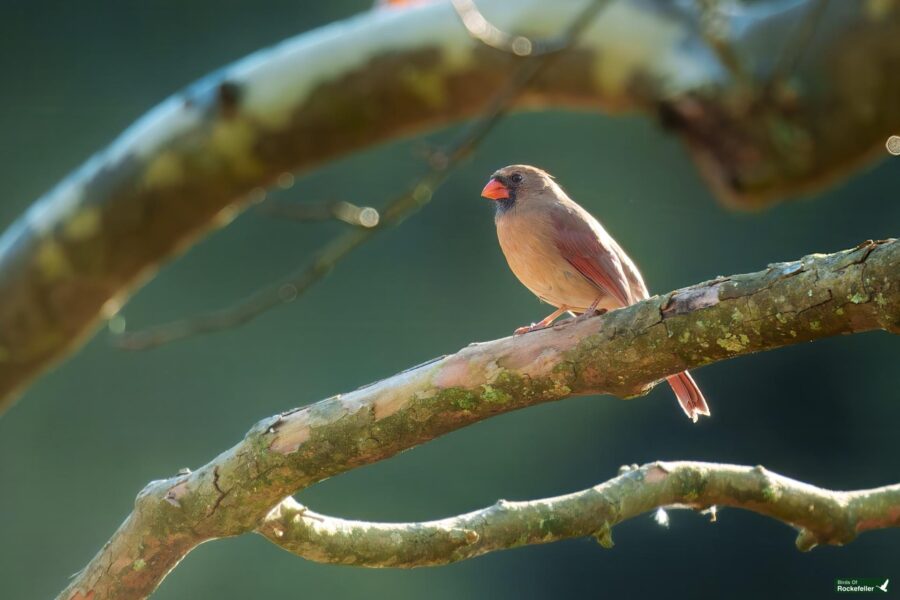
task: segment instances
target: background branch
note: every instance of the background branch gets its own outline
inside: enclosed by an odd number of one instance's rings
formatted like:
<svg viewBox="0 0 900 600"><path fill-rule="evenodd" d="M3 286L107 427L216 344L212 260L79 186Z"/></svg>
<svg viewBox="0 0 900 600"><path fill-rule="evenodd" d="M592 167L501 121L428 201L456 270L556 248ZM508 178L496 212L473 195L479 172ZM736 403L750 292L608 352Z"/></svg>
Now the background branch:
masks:
<svg viewBox="0 0 900 600"><path fill-rule="evenodd" d="M377 226L380 216L376 208L365 206L360 206L344 201L337 200L316 203L280 202L269 202L262 206L262 211L269 216L289 219L303 222L335 219L355 226L369 228Z"/></svg>
<svg viewBox="0 0 900 600"><path fill-rule="evenodd" d="M405 568L442 565L513 547L554 542L575 537L594 536L603 547L612 547L611 527L657 508L673 507L704 510L717 505L744 509L777 519L799 530L795 545L804 552L819 544L845 545L863 531L900 526L900 484L851 492L826 490L773 473L762 468L699 462L657 462L637 468L626 468L618 477L588 489L558 497L519 502L500 501L484 509L435 521L412 523L378 523L340 519L314 513L289 497L271 512L257 531L285 550L311 561L367 567L388 567Z"/></svg>
<svg viewBox="0 0 900 600"><path fill-rule="evenodd" d="M431 169L412 186L386 205L382 211L384 219L379 219L381 227L343 233L329 241L314 257L311 264L283 280L256 292L247 299L233 306L207 314L168 323L142 330L122 333L117 339L117 344L124 349L144 350L189 337L239 326L280 305L294 300L322 278L355 249L372 238L375 233L400 223L430 201L436 189L442 185L453 169L472 153L507 112L511 104L523 90L558 54L546 53L522 60L503 86L493 97L484 115L475 122L447 150L434 153L429 161ZM566 48L584 31L606 0L593 0L557 37L560 51Z"/></svg>
<svg viewBox="0 0 900 600"><path fill-rule="evenodd" d="M477 344L354 391L261 421L236 445L193 473L150 483L137 497L135 508L116 533L59 597L66 599L93 594L95 600L146 597L193 547L207 540L250 532L286 497L325 478L390 456L454 430L501 413L576 395L609 393L625 397L643 394L665 375L725 359L836 335L881 329L900 334L900 241L866 242L853 249L828 255L812 255L795 262L775 264L758 273L721 278L650 299L606 315L529 334Z"/></svg>
<svg viewBox="0 0 900 600"><path fill-rule="evenodd" d="M8 406L17 390L82 343L99 320L115 314L130 294L162 264L212 228L225 224L286 172L308 170L350 152L483 113L490 100L484 93L517 57L489 48L470 36L447 1L400 10L376 11L303 35L216 72L160 105L41 199L0 238L0 410ZM568 107L617 112L636 109L658 117L685 141L713 188L732 205L758 206L775 198L828 184L883 150L885 136L900 128L900 92L892 75L900 70L900 11L892 1L871 12L868 3L831 3L798 67L796 93L787 98L746 96L746 85L738 89L707 43L690 8L673 10L669 1L618 1L587 29L577 47L530 84L515 104L521 108ZM734 56L768 57L768 49L788 39L809 2L797 2L784 9L782 2L727 14ZM587 4L484 0L478 4L500 30L540 37L562 30ZM764 76L773 66L761 59L756 63Z"/></svg>

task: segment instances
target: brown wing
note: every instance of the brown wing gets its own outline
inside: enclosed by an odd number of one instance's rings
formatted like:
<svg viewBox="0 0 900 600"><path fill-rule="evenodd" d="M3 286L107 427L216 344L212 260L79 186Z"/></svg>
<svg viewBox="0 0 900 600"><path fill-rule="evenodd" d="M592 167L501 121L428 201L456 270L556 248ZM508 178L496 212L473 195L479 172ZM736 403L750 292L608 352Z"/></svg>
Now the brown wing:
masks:
<svg viewBox="0 0 900 600"><path fill-rule="evenodd" d="M619 301L623 307L633 304L625 273L617 253L611 244L604 244L601 238L605 233L598 223L595 228L589 223L588 219L594 220L588 213L580 214L572 210L554 211L553 222L557 234L556 245L561 254L577 271L603 292Z"/></svg>

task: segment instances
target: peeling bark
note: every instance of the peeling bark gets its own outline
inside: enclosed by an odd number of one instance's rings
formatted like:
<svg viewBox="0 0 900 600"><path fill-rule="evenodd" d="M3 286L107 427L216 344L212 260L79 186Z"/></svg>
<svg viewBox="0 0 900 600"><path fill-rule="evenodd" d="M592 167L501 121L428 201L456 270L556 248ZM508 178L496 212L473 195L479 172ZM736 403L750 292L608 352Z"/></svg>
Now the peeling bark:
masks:
<svg viewBox="0 0 900 600"><path fill-rule="evenodd" d="M288 496L328 477L380 460L446 433L501 413L577 395L609 393L627 398L645 393L667 375L729 358L836 335L881 329L900 334L900 240L861 243L857 248L828 255L812 255L795 262L775 264L758 273L722 278L649 299L606 315L514 337L470 345L455 354L433 360L376 383L259 422L238 444L195 472L150 483L137 497L134 510L107 544L59 597L67 600L78 593L94 593L96 600L147 597L192 547L208 540L251 532ZM827 535L803 521L784 520L809 528L822 544L844 539ZM873 512L861 528L885 527L884 516Z"/></svg>
<svg viewBox="0 0 900 600"><path fill-rule="evenodd" d="M16 391L76 347L91 333L98 320L111 316L158 267L213 228L227 224L245 205L264 196L264 188L286 172L307 170L358 149L471 117L485 110L499 73L507 73L518 58L489 48L470 38L447 1L398 10L379 10L299 36L214 73L156 108L39 201L0 238L0 411L9 406ZM778 56L770 49L789 45L796 25L814 2L760 3L715 15L695 14L692 2L674 5L667 0L612 1L572 48L522 92L518 108L566 107L616 112L639 110L655 116L685 140L714 189L731 204L750 207L831 182L883 150L885 136L900 129L900 14L896 1L831 3L794 72L772 82ZM483 0L478 4L500 29L548 38L559 33L584 6L583 2L553 3L519 0L514 7L500 0ZM730 60L722 59L723 44L728 45Z"/></svg>

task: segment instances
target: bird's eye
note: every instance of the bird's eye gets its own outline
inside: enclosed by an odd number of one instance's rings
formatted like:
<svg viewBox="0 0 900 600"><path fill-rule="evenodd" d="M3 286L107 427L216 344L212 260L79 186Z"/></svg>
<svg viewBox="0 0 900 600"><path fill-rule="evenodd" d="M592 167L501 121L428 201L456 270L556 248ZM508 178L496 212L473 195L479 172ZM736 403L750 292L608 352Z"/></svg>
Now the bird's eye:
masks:
<svg viewBox="0 0 900 600"><path fill-rule="evenodd" d="M519 173L513 173L510 178L511 181L515 183L519 183L523 181L523 176Z"/></svg>

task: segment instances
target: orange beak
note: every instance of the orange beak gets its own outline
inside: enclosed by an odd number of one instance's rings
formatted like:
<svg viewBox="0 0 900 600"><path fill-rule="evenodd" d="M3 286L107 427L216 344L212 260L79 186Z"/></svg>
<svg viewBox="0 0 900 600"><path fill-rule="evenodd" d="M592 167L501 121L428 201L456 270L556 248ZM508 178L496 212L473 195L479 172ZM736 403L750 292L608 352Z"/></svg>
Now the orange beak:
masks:
<svg viewBox="0 0 900 600"><path fill-rule="evenodd" d="M505 185L495 178L491 178L482 191L481 196L488 199L495 200L495 201L509 198L509 191Z"/></svg>

